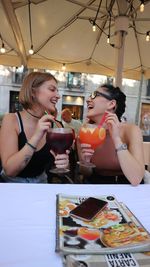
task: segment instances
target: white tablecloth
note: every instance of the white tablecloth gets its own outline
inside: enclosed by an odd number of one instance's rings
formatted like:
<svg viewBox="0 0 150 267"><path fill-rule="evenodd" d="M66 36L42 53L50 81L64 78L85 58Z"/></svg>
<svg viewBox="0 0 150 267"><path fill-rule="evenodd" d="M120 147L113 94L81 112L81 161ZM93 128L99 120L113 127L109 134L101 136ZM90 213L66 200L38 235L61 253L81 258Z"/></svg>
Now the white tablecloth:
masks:
<svg viewBox="0 0 150 267"><path fill-rule="evenodd" d="M54 185L24 184L0 184L0 267L60 267L62 264L60 256L55 253L55 206L56 194L59 193L89 195L115 195L119 201L123 201L134 213L145 227L150 231L150 185L140 185L136 187L129 185L71 185L63 184L59 185L53 184Z"/></svg>

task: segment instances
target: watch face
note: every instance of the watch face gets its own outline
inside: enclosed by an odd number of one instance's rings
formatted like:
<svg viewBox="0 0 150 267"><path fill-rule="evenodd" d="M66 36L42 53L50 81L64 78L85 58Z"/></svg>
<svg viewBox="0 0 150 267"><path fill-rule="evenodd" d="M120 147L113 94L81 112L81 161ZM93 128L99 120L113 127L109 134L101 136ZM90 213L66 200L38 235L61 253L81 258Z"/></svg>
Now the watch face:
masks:
<svg viewBox="0 0 150 267"><path fill-rule="evenodd" d="M127 145L125 144L121 144L116 150L116 151L127 150Z"/></svg>

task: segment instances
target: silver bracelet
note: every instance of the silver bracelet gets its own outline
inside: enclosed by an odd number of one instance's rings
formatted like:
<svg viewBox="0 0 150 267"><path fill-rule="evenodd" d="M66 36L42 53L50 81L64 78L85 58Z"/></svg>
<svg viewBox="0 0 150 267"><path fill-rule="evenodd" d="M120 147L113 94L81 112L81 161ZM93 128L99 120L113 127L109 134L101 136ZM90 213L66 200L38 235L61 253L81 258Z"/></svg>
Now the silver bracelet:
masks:
<svg viewBox="0 0 150 267"><path fill-rule="evenodd" d="M36 149L37 148L28 142L26 142L27 145L31 147L35 152Z"/></svg>

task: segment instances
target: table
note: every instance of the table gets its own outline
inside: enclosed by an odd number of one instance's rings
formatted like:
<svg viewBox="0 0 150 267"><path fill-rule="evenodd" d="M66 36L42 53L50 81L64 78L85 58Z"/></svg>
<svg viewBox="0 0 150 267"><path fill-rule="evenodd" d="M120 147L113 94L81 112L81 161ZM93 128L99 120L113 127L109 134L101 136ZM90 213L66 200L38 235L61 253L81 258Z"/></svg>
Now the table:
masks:
<svg viewBox="0 0 150 267"><path fill-rule="evenodd" d="M62 267L61 257L55 253L55 202L57 193L65 193L96 196L97 195L115 195L119 201L123 201L134 213L145 227L150 231L150 185L140 185L136 187L129 185L88 185L66 184L0 184L0 266L17 267Z"/></svg>
<svg viewBox="0 0 150 267"><path fill-rule="evenodd" d="M145 165L147 165L147 168L150 172L150 142L143 142L144 150L144 157Z"/></svg>

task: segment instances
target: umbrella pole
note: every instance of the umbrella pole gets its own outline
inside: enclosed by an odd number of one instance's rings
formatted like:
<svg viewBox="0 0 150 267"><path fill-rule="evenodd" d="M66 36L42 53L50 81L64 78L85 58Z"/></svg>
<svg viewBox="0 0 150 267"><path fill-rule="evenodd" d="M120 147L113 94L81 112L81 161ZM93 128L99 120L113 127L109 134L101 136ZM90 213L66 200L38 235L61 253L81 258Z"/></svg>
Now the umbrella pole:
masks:
<svg viewBox="0 0 150 267"><path fill-rule="evenodd" d="M116 69L115 67L116 71L115 76L116 77L115 80L115 85L121 88L122 86L122 74L123 70L124 56L124 50L125 38L126 32L120 31L118 33L117 31L116 38L116 46L115 44L116 52Z"/></svg>
<svg viewBox="0 0 150 267"><path fill-rule="evenodd" d="M115 85L121 88L122 86L122 77L124 60L124 56L125 38L126 37L128 30L129 19L128 17L124 15L121 15L115 18L115 26L116 42L113 46L115 49L115 63L116 67L115 80ZM122 14L126 11L124 11L126 8L126 1L122 1L122 6L121 11L122 9ZM119 4L121 2L120 0Z"/></svg>
<svg viewBox="0 0 150 267"><path fill-rule="evenodd" d="M143 81L144 71L142 71L141 74L141 78L140 82L139 91L137 99L136 115L135 118L135 124L138 125L140 124L140 114L141 104L142 90Z"/></svg>

